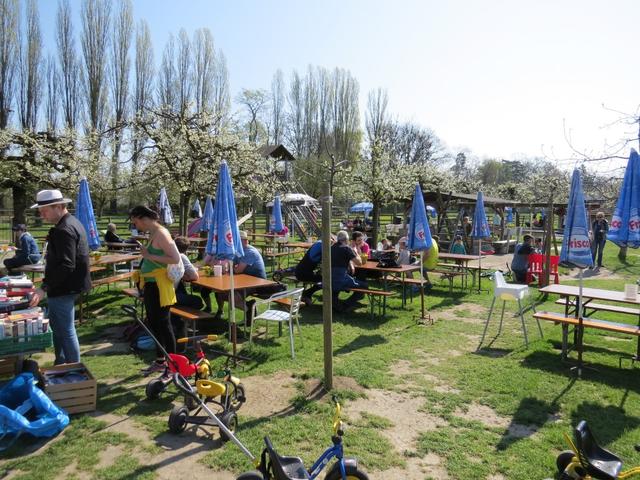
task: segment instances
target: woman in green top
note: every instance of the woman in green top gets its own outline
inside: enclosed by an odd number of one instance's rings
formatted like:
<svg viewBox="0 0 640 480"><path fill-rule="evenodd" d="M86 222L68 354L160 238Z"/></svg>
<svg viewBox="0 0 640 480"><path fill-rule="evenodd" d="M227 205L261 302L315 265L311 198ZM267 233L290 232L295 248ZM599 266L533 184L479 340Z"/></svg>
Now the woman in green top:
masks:
<svg viewBox="0 0 640 480"><path fill-rule="evenodd" d="M169 306L161 306L160 299L160 293L155 278L145 275L159 268L165 268L169 264L176 264L180 262L180 254L168 230L159 223L159 217L156 212L145 206L136 206L129 213L130 220L138 231L149 233L148 245L140 247L142 257L141 274L145 276L144 291L144 304L151 329L159 342L168 353L176 353L176 343L174 333L170 321ZM165 370L165 357L158 346L156 350L157 356L155 362L145 370L145 374Z"/></svg>

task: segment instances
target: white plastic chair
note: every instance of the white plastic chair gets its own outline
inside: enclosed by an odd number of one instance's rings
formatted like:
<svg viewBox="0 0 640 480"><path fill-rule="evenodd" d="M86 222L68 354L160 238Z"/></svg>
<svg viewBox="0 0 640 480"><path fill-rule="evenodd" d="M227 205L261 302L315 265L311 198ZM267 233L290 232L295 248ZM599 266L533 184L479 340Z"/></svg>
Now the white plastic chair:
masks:
<svg viewBox="0 0 640 480"><path fill-rule="evenodd" d="M257 320L264 320L267 324L265 339L268 334L268 322L288 323L290 340L291 357L295 359L293 331L293 323L295 320L302 345L302 336L298 318L303 288L298 288L274 294L266 300L257 300L254 306L254 315L251 323L249 343L251 344L253 336L253 330ZM290 299L289 310L285 311L280 309L272 309L271 305L277 301L285 299ZM258 315L259 305L267 305L267 309Z"/></svg>
<svg viewBox="0 0 640 480"><path fill-rule="evenodd" d="M484 330L479 344L477 350L479 350L484 340L496 300L497 299L503 300L503 304L498 332L496 336L500 335L502 329L505 307L507 301L517 301L519 309L518 313L520 317L526 346L528 347L528 340L522 305L522 299L530 295L529 288L527 285L511 284L507 284L501 271L494 272L494 297L491 305L489 314L485 324ZM544 336L538 319L536 319L541 339ZM532 309L535 313L535 304L531 302Z"/></svg>

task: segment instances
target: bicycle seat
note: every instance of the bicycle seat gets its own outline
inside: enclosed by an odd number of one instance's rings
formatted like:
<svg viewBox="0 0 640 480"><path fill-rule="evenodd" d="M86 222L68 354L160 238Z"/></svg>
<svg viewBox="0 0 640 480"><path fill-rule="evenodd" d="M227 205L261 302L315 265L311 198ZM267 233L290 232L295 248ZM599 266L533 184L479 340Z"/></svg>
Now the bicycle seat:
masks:
<svg viewBox="0 0 640 480"><path fill-rule="evenodd" d="M302 480L311 479L311 478L302 461L299 457L288 457L280 456L275 450L268 436L264 436L264 440L269 456L274 474L274 478L278 480L284 479L291 480Z"/></svg>
<svg viewBox="0 0 640 480"><path fill-rule="evenodd" d="M619 457L599 446L585 420L579 423L574 432L575 440L575 445L579 454L580 462L590 475L597 479L606 480L616 480L622 468L623 464Z"/></svg>

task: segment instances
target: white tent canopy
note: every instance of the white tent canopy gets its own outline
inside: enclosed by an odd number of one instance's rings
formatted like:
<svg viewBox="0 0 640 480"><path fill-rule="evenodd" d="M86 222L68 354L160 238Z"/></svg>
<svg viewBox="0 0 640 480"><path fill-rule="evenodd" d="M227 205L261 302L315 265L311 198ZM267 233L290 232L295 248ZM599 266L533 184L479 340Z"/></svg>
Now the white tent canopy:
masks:
<svg viewBox="0 0 640 480"><path fill-rule="evenodd" d="M296 193L288 193L280 196L281 203L290 204L294 204L307 206L312 205L319 205L319 201L306 194ZM266 203L267 207L273 207L273 200Z"/></svg>

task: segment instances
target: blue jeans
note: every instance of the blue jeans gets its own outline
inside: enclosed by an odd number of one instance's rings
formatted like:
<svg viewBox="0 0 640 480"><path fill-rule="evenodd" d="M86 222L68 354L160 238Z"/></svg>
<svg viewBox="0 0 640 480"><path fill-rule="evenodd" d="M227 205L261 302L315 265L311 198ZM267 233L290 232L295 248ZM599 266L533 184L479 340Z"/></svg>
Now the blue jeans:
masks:
<svg viewBox="0 0 640 480"><path fill-rule="evenodd" d="M75 317L75 301L77 294L68 295L53 297L48 297L48 315L53 333L53 339L55 354L55 364L70 363L80 362L80 349L74 323Z"/></svg>

